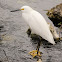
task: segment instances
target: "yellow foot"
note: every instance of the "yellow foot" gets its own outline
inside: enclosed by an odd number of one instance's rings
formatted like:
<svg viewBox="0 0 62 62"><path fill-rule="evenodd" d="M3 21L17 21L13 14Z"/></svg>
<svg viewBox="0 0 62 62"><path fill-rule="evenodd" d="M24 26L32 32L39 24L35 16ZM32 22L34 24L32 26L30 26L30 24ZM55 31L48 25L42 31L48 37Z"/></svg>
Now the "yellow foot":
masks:
<svg viewBox="0 0 62 62"><path fill-rule="evenodd" d="M42 62L42 60L40 59L36 62Z"/></svg>
<svg viewBox="0 0 62 62"><path fill-rule="evenodd" d="M33 58L36 56L41 56L40 50L37 55L37 50L34 50L28 53L33 56Z"/></svg>

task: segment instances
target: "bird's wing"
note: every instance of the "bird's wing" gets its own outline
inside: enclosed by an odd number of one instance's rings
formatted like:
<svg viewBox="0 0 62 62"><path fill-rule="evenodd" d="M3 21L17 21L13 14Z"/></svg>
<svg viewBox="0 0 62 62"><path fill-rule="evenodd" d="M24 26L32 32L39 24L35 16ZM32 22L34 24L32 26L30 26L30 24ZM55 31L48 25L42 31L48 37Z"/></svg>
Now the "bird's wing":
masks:
<svg viewBox="0 0 62 62"><path fill-rule="evenodd" d="M42 15L36 11L34 11L31 13L32 17L31 15L31 20L30 24L31 28L35 33L35 34L39 35L46 40L48 40L50 43L55 44L54 39L53 41L53 37L49 29L48 25L46 21Z"/></svg>

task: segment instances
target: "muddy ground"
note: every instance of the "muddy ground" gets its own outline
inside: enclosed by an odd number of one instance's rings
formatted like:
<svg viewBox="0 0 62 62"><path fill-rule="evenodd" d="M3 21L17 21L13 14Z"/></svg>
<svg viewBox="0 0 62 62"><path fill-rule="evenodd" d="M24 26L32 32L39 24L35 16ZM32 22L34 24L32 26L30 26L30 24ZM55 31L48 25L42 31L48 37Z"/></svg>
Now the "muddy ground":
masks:
<svg viewBox="0 0 62 62"><path fill-rule="evenodd" d="M29 27L28 26L22 18L21 13L22 12L16 12L12 13L9 11L21 8L21 6L25 5L29 5L30 6L41 13L48 22L50 22L50 21L47 16L46 13L47 12L42 10L46 10L50 9L58 4L60 4L62 1L62 0L0 0L0 26L3 26L3 28L1 28L0 33L0 62L35 62L38 60L34 58L33 60L32 57L32 56L28 54L29 52L36 49L37 43L32 41L30 37L29 38L26 32ZM59 42L55 45L41 45L40 50L43 54L42 55L42 61L45 62L62 62L62 42ZM57 31L58 33L58 30Z"/></svg>

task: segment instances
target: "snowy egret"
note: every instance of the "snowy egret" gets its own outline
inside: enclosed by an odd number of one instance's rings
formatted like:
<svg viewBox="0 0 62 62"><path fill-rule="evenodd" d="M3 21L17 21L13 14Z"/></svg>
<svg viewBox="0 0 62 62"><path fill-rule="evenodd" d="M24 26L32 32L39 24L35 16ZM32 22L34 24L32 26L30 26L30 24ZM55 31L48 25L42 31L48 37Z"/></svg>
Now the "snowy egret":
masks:
<svg viewBox="0 0 62 62"><path fill-rule="evenodd" d="M41 14L30 7L28 6L25 6L21 7L21 9L10 11L12 12L19 11L21 10L22 12L22 16L25 20L29 26L31 30L31 34L36 34L40 36L44 39L48 41L49 42L54 45L55 43L55 41L54 41L52 33L51 33L48 25L45 19ZM39 49L35 50L34 49L34 53L35 53L39 51ZM37 54L33 54L33 56L36 56ZM38 44L40 47L40 42ZM40 54L37 55L41 56L40 55ZM39 47L38 46L38 48L39 48ZM32 52L33 52L33 51L32 51Z"/></svg>

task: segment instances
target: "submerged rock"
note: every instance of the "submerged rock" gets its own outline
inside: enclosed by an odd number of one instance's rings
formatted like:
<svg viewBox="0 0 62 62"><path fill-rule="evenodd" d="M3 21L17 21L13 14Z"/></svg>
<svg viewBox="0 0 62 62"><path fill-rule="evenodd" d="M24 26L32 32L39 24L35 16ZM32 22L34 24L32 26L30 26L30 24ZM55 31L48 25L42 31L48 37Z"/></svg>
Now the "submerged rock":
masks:
<svg viewBox="0 0 62 62"><path fill-rule="evenodd" d="M47 13L46 13L48 17L53 23L56 27L60 27L62 24L62 3L58 5L57 6L52 8L49 10L48 11Z"/></svg>

